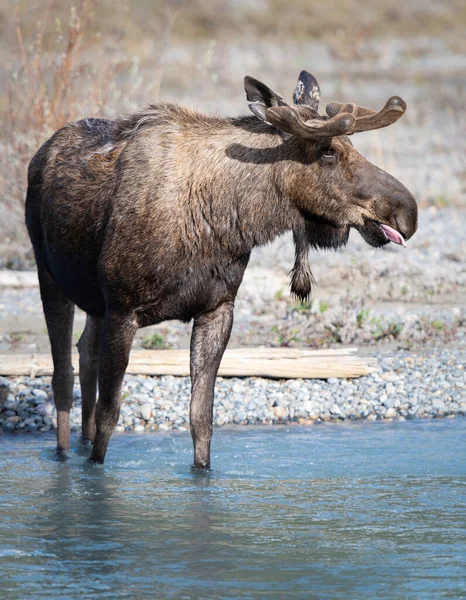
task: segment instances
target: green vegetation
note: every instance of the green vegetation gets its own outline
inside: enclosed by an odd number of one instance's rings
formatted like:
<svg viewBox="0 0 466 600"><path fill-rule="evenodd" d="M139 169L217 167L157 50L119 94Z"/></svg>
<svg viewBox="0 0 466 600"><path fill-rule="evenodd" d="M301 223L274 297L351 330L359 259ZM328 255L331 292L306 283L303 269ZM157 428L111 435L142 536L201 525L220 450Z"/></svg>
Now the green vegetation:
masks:
<svg viewBox="0 0 466 600"><path fill-rule="evenodd" d="M172 346L164 340L164 336L156 332L151 335L144 337L142 341L142 347L146 349L152 349L150 350L159 349L168 349Z"/></svg>
<svg viewBox="0 0 466 600"><path fill-rule="evenodd" d="M329 305L328 303L324 301L320 301L319 304L319 309L320 313L324 313L329 309Z"/></svg>
<svg viewBox="0 0 466 600"><path fill-rule="evenodd" d="M387 324L383 324L380 318L380 323L374 332L374 340L379 341L385 338L390 338L397 340L402 332L404 327L402 323L394 321L391 321Z"/></svg>
<svg viewBox="0 0 466 600"><path fill-rule="evenodd" d="M305 313L314 311L318 312L322 314L326 312L330 308L329 304L325 301L318 301L318 303L314 300L307 300L309 301L300 302L293 305L293 309L301 313Z"/></svg>
<svg viewBox="0 0 466 600"><path fill-rule="evenodd" d="M282 288L280 288L275 294L274 296L276 301L281 301L285 299L284 293L284 289Z"/></svg>
<svg viewBox="0 0 466 600"><path fill-rule="evenodd" d="M368 320L372 310L363 308L357 313L356 318L357 326L358 328L362 328Z"/></svg>
<svg viewBox="0 0 466 600"><path fill-rule="evenodd" d="M311 311L313 305L313 301L311 300L307 300L309 301L300 302L296 304L295 304L294 308L299 312L306 312Z"/></svg>
<svg viewBox="0 0 466 600"><path fill-rule="evenodd" d="M9 335L11 348L15 348L20 343L23 338L22 334L18 332L10 332Z"/></svg>
<svg viewBox="0 0 466 600"><path fill-rule="evenodd" d="M293 342L298 343L302 340L296 335L299 332L296 330L288 330L283 326L273 326L272 330L276 335L276 342L278 346L283 347L289 347Z"/></svg>

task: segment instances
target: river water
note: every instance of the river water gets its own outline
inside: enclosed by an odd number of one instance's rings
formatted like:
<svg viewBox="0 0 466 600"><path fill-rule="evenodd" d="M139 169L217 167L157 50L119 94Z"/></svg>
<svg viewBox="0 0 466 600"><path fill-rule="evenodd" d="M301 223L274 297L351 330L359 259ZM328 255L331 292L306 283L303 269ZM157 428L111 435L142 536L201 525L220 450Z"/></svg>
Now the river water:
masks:
<svg viewBox="0 0 466 600"><path fill-rule="evenodd" d="M228 599L291 598L466 598L466 418L428 422L328 424L311 427L235 427L215 430L213 448L213 471L210 475L190 473L191 441L188 432L113 435L105 467L88 464L76 440L68 462L55 461L53 436L0 436L0 597L4 600L142 598Z"/></svg>

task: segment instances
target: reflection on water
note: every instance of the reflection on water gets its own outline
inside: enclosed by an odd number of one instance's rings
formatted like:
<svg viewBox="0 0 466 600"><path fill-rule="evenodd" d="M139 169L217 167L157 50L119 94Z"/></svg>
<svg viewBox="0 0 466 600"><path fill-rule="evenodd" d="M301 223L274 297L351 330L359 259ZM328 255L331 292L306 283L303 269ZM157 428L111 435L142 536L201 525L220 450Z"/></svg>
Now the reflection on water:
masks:
<svg viewBox="0 0 466 600"><path fill-rule="evenodd" d="M3 599L70 598L362 598L417 598L459 597L466 593L466 420L446 420L428 423L324 425L305 429L294 427L220 429L215 432L213 463L216 471L209 475L190 473L191 442L188 434L114 435L105 467L88 465L77 443L68 462L55 462L51 436L0 437L2 474L0 480L0 594Z"/></svg>

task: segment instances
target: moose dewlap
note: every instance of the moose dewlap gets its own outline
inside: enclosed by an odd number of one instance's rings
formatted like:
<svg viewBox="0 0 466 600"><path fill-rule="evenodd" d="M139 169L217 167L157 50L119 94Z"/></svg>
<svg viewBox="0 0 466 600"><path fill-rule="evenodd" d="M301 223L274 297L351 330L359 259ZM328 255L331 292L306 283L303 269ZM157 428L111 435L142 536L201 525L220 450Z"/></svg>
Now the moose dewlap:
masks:
<svg viewBox="0 0 466 600"><path fill-rule="evenodd" d="M69 414L73 398L73 375L71 357L73 315L75 304L87 313L86 327L78 344L82 395L82 439L92 442L91 461L103 462L111 434L118 422L121 386L136 329L170 319L193 320L190 366L192 385L190 416L195 468L209 468L215 377L232 328L234 302L252 249L292 229L297 253L291 279L292 290L300 299L310 295L312 278L308 260L308 248L337 248L347 243L350 227L356 228L369 244L380 247L392 241L404 245L417 229L417 208L413 195L398 181L370 163L353 148L349 135L390 125L403 115L407 106L399 97L391 97L379 113L353 104L328 104L325 117L318 114L320 90L315 78L303 70L294 93L294 105L288 105L281 96L254 78L245 77L245 90L253 116L234 118L213 117L171 103L159 103L118 120L88 119L70 124L55 133L40 149L29 164L26 221L36 257L43 306L51 343L54 367L52 382L57 413L57 448L60 453L69 449ZM100 396L96 405L97 382Z"/></svg>

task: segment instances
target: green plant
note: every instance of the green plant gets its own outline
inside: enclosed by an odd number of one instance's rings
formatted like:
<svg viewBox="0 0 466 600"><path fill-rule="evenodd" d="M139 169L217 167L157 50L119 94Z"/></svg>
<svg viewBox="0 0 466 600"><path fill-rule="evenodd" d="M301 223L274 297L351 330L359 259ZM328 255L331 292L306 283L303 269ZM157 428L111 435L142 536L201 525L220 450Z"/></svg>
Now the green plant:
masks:
<svg viewBox="0 0 466 600"><path fill-rule="evenodd" d="M22 334L18 332L11 332L9 333L10 341L10 345L13 349L14 348L20 343L23 338Z"/></svg>
<svg viewBox="0 0 466 600"><path fill-rule="evenodd" d="M389 338L398 339L403 329L403 324L399 322L394 321L390 321L388 324L384 324L381 317L374 332L374 340L378 341L384 338Z"/></svg>
<svg viewBox="0 0 466 600"><path fill-rule="evenodd" d="M367 321L370 315L371 311L370 309L366 308L366 309L363 308L357 313L356 318L357 328L362 328Z"/></svg>
<svg viewBox="0 0 466 600"><path fill-rule="evenodd" d="M309 301L305 301L297 303L293 308L299 312L307 312L311 310L312 308L312 300L307 300Z"/></svg>
<svg viewBox="0 0 466 600"><path fill-rule="evenodd" d="M284 298L284 288L280 288L275 294L274 296L276 301L282 301Z"/></svg>
<svg viewBox="0 0 466 600"><path fill-rule="evenodd" d="M449 202L448 203L448 199L444 194L440 194L436 196L432 196L428 198L428 205L433 206L437 208L444 208L448 206Z"/></svg>
<svg viewBox="0 0 466 600"><path fill-rule="evenodd" d="M275 326L271 329L276 335L275 343L282 347L289 347L291 343L295 342L298 343L302 340L296 335L297 331L293 330L289 331L283 327L280 328Z"/></svg>
<svg viewBox="0 0 466 600"><path fill-rule="evenodd" d="M171 345L165 341L164 337L156 332L151 335L147 336L142 339L142 347L146 349L167 349L171 347Z"/></svg>
<svg viewBox="0 0 466 600"><path fill-rule="evenodd" d="M319 304L319 309L320 313L324 313L329 309L329 305L328 303L324 301L320 301Z"/></svg>
<svg viewBox="0 0 466 600"><path fill-rule="evenodd" d="M324 329L325 329L325 338L328 344L337 343L342 343L343 339L341 333L342 326L333 322L332 325L326 325Z"/></svg>

